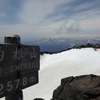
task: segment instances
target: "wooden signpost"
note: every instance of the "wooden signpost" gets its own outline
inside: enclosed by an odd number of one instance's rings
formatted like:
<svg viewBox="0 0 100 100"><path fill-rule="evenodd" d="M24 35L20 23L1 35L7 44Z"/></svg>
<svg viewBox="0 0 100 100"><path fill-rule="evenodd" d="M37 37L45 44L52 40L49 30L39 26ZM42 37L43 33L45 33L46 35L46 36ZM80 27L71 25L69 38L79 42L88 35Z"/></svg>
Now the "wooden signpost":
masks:
<svg viewBox="0 0 100 100"><path fill-rule="evenodd" d="M38 71L40 68L40 50L39 46L24 45L20 44L20 37L17 35L7 35L5 38L5 44L0 44L0 98L6 96L6 100L16 100L23 99L22 89L23 89L38 83Z"/></svg>

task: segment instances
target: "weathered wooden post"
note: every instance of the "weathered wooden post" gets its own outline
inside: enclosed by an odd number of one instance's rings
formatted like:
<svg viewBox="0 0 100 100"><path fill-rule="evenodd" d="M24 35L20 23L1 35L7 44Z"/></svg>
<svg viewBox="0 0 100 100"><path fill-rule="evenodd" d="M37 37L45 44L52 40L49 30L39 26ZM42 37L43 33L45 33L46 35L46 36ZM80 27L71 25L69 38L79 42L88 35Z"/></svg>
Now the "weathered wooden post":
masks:
<svg viewBox="0 0 100 100"><path fill-rule="evenodd" d="M20 44L20 36L18 35L6 35L4 38L4 43L16 44Z"/></svg>
<svg viewBox="0 0 100 100"><path fill-rule="evenodd" d="M15 44L21 45L20 44L20 36L18 35L6 35L4 38L4 43ZM23 100L23 92L20 90L18 90L18 92L11 95L5 97L5 100Z"/></svg>

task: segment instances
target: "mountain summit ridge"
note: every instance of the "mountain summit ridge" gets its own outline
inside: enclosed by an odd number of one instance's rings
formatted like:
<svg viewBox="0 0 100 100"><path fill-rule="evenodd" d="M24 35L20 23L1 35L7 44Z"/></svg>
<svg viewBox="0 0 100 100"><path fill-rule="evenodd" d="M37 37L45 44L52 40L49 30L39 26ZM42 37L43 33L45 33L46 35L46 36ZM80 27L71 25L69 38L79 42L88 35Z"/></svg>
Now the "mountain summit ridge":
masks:
<svg viewBox="0 0 100 100"><path fill-rule="evenodd" d="M100 37L84 37L80 36L82 37L58 37L48 38L36 41L30 41L32 42L28 42L33 45L37 45L41 47L40 48L41 52L47 51L48 52L55 52L63 50L70 48L74 47L72 46L76 46L87 45L89 43L94 45L95 44L100 44Z"/></svg>

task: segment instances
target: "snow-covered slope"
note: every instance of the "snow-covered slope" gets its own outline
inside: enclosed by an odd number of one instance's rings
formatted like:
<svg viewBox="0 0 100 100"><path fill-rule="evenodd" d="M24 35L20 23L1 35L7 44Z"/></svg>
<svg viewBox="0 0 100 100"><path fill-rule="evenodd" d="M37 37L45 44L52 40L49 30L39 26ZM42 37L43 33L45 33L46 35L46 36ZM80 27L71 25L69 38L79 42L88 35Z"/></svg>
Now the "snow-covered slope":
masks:
<svg viewBox="0 0 100 100"><path fill-rule="evenodd" d="M60 53L56 54L48 55L50 54L43 54L45 55L41 56L40 65L41 68L39 72L39 83L36 85L35 85L23 90L24 92L24 100L33 100L35 98L44 98L46 100L50 100L52 98L53 90L57 88L60 84L61 79L66 77L73 76L89 74L93 74L100 75L100 50L99 48L96 52L93 48L85 48L83 49L74 49ZM0 100L2 100L5 98L1 98Z"/></svg>

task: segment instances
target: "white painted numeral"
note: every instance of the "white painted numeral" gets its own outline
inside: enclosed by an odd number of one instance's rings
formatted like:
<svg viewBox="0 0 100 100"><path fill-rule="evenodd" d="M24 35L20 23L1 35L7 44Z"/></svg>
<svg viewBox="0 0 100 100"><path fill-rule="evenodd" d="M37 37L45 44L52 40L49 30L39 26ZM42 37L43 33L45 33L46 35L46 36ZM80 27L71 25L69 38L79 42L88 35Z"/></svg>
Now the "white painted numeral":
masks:
<svg viewBox="0 0 100 100"><path fill-rule="evenodd" d="M27 85L27 78L25 76L23 79L23 86Z"/></svg>
<svg viewBox="0 0 100 100"><path fill-rule="evenodd" d="M2 92L3 88L3 84L0 84L0 94L3 94L5 92Z"/></svg>
<svg viewBox="0 0 100 100"><path fill-rule="evenodd" d="M17 79L15 80L16 84L16 89L18 89L19 85L20 79Z"/></svg>
<svg viewBox="0 0 100 100"><path fill-rule="evenodd" d="M4 51L1 51L0 49L0 61L3 61L4 55Z"/></svg>
<svg viewBox="0 0 100 100"><path fill-rule="evenodd" d="M12 81L9 81L7 84L7 91L11 91L13 88Z"/></svg>

